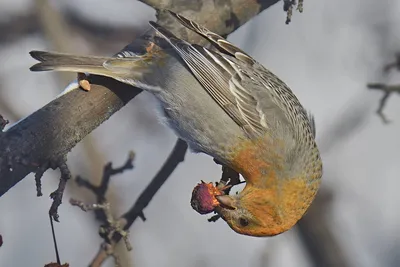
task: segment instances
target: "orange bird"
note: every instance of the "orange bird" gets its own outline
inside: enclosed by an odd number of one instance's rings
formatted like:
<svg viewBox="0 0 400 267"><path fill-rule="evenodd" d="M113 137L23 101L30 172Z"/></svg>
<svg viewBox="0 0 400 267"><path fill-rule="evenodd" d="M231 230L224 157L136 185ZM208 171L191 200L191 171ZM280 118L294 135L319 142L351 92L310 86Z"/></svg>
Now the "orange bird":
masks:
<svg viewBox="0 0 400 267"><path fill-rule="evenodd" d="M107 76L143 89L153 94L159 102L167 123L181 139L185 140L193 151L205 153L213 157L224 165L243 175L246 182L245 188L238 195L225 195L216 191L210 193L215 198L211 203L213 210L219 213L232 229L238 233L253 236L271 236L279 234L291 228L304 214L313 200L319 187L322 174L322 163L315 139L315 127L313 117L307 113L294 94L284 82L250 56L220 36L184 17L170 11L171 15L177 19L183 26L201 35L211 43L210 48L190 43L177 37L163 27L153 22L149 24L157 31L157 35L141 53L124 50L115 57L104 57L82 56L36 51L31 52L32 57L42 62L30 67L32 71L58 70ZM89 88L89 84L80 81L84 87Z"/></svg>

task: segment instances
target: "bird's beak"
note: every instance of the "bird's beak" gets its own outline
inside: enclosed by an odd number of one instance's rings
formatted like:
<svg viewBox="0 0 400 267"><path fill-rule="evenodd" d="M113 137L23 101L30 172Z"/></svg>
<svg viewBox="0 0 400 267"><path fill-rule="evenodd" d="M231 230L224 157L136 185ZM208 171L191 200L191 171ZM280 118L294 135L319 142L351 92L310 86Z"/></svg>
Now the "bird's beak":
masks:
<svg viewBox="0 0 400 267"><path fill-rule="evenodd" d="M216 198L221 205L222 207L233 210L237 209L237 207L235 205L235 200L231 197L228 195L218 195L220 196L216 196Z"/></svg>

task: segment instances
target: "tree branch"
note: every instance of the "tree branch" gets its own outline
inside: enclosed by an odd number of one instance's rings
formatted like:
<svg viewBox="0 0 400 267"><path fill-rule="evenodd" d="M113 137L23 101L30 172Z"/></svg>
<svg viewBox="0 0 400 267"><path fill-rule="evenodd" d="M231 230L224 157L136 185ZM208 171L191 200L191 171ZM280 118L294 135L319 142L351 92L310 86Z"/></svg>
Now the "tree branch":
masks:
<svg viewBox="0 0 400 267"><path fill-rule="evenodd" d="M383 112L383 110L389 98L392 93L400 93L400 85L388 85L380 83L371 83L367 84L368 89L377 90L383 91L384 93L379 103L379 106L376 112L381 119L382 119L383 123L387 124L391 121L387 119L387 118Z"/></svg>
<svg viewBox="0 0 400 267"><path fill-rule="evenodd" d="M311 259L312 266L316 267L325 266L332 266L349 267L350 265L344 252L341 248L335 236L325 215L330 209L330 204L332 200L332 192L322 189L319 192L315 200L311 205L305 216L297 223L296 228L299 234L299 236Z"/></svg>
<svg viewBox="0 0 400 267"><path fill-rule="evenodd" d="M119 233L122 231L127 231L135 221L139 218L145 222L146 218L143 212L155 195L179 164L184 161L184 158L187 151L187 144L182 139L178 139L172 151L159 171L140 195L131 208L116 221L115 223L124 228L120 231L113 232L112 239L105 242L101 245L99 251L90 264L91 267L99 267L111 255L116 244L124 237ZM98 194L94 189L93 191L97 194L97 198L104 201L104 199L99 198ZM108 184L108 183L102 181L102 184ZM106 190L107 186L102 189ZM105 190L102 194L106 194ZM114 259L115 255L113 255Z"/></svg>
<svg viewBox="0 0 400 267"><path fill-rule="evenodd" d="M39 171L42 166L57 168L54 162L59 162L76 144L141 91L104 77L92 76L91 81L93 90L89 94L81 90L74 90L54 100L3 133L0 138L0 197L29 173Z"/></svg>
<svg viewBox="0 0 400 267"><path fill-rule="evenodd" d="M88 41L96 45L94 49L104 50L105 47L110 46L115 42L119 43L122 42L126 43L134 39L134 35L139 31L135 26L113 26L105 23L101 24L95 23L81 16L72 10L67 8L62 13L63 18L74 34L84 37ZM40 20L44 19L39 16L37 11L33 8L29 13L14 16L4 22L0 22L0 33L2 37L0 40L0 44L8 43L20 40L19 39L28 35L39 34L43 34L43 31Z"/></svg>

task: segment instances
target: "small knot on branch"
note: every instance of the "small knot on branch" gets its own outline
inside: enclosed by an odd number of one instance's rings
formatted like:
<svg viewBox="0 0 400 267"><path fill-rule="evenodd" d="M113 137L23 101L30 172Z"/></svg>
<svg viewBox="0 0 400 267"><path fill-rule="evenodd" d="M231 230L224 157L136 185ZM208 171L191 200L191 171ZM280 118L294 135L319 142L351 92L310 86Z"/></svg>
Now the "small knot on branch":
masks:
<svg viewBox="0 0 400 267"><path fill-rule="evenodd" d="M4 119L2 115L0 115L0 131L3 131L5 127L9 122L8 120Z"/></svg>

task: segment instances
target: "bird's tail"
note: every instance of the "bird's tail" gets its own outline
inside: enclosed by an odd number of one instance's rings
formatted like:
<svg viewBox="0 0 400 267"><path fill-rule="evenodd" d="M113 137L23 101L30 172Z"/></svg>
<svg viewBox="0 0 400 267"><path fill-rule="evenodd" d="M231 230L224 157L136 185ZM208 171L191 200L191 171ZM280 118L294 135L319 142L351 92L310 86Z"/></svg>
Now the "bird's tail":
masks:
<svg viewBox="0 0 400 267"><path fill-rule="evenodd" d="M133 84L135 80L139 80L142 74L148 71L146 65L140 57L122 58L112 57L85 56L52 52L38 51L31 51L30 54L32 57L40 62L34 65L29 69L32 71L61 71L93 74L110 77L121 81L130 82L131 79Z"/></svg>
<svg viewBox="0 0 400 267"><path fill-rule="evenodd" d="M34 65L29 69L32 71L49 71L53 70L57 71L76 72L88 73L112 77L112 73L103 66L103 63L113 58L105 57L83 56L77 55L58 53L53 52L35 51L31 51L30 54L32 57L40 62Z"/></svg>

